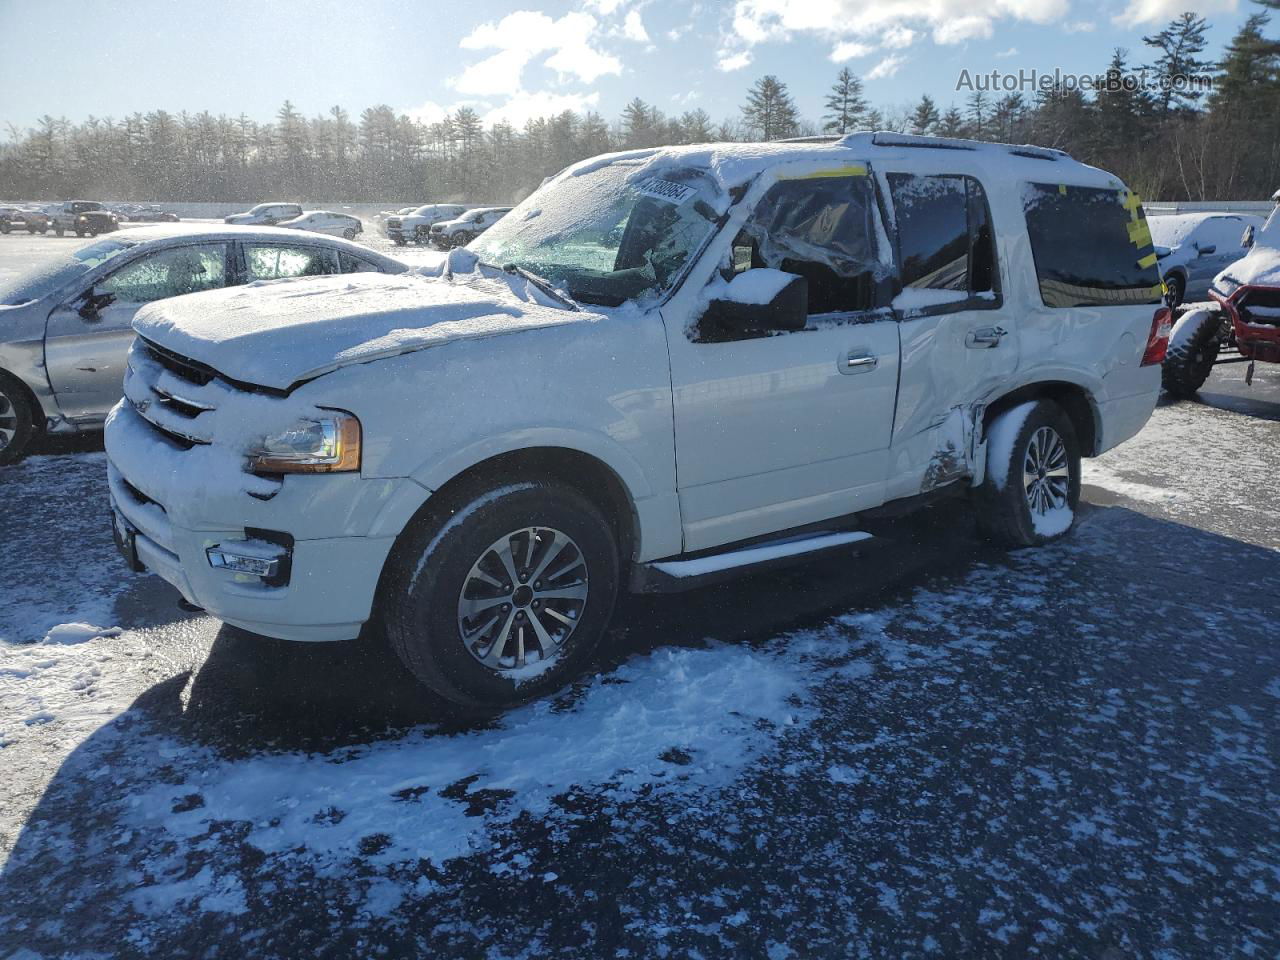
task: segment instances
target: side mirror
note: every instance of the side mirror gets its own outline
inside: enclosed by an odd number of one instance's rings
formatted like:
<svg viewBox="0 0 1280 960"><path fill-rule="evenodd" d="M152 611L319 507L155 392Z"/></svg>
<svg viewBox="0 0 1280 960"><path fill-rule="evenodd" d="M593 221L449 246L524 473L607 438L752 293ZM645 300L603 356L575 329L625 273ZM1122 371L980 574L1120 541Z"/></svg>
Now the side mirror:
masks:
<svg viewBox="0 0 1280 960"><path fill-rule="evenodd" d="M769 268L754 268L740 273L731 280L720 297L711 301L699 322L699 333L704 341L720 341L742 339L777 332L793 332L805 329L808 314L807 281L804 277Z"/></svg>
<svg viewBox="0 0 1280 960"><path fill-rule="evenodd" d="M1211 245L1198 246L1198 256L1202 257L1211 255L1216 253L1216 245L1210 244Z"/></svg>
<svg viewBox="0 0 1280 960"><path fill-rule="evenodd" d="M95 288L86 292L81 299L81 304L77 311L81 318L90 322L100 320L100 311L115 301L115 295L110 293L98 293Z"/></svg>

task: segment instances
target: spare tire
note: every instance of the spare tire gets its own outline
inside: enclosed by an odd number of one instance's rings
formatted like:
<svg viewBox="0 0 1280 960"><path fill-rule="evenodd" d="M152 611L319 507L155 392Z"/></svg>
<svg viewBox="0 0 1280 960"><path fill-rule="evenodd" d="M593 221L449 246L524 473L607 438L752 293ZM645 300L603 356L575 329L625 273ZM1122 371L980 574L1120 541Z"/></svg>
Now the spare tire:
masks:
<svg viewBox="0 0 1280 960"><path fill-rule="evenodd" d="M1194 396L1210 375L1220 349L1219 331L1222 323L1222 315L1215 310L1197 309L1184 314L1176 323L1171 334L1166 357L1162 365L1162 386L1171 396L1182 399Z"/></svg>

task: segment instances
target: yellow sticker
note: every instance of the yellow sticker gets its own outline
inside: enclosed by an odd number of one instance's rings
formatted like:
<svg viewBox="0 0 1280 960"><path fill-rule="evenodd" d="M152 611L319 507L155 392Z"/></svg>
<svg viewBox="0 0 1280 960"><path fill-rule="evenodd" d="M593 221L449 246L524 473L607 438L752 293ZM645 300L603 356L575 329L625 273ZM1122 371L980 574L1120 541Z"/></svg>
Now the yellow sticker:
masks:
<svg viewBox="0 0 1280 960"><path fill-rule="evenodd" d="M1137 262L1140 267L1145 268L1150 267L1155 265L1157 261L1157 256L1153 253L1139 259Z"/></svg>
<svg viewBox="0 0 1280 960"><path fill-rule="evenodd" d="M785 175L779 176L780 180L796 180L828 178L851 176L866 176L868 171L866 165L851 165L842 167L817 171L803 174Z"/></svg>
<svg viewBox="0 0 1280 960"><path fill-rule="evenodd" d="M1138 219L1130 221L1127 225L1128 233L1130 242L1136 246L1141 247L1149 245L1153 242L1148 223L1145 219Z"/></svg>
<svg viewBox="0 0 1280 960"><path fill-rule="evenodd" d="M1062 195L1066 195L1067 191L1067 188L1065 184L1059 184L1059 193Z"/></svg>

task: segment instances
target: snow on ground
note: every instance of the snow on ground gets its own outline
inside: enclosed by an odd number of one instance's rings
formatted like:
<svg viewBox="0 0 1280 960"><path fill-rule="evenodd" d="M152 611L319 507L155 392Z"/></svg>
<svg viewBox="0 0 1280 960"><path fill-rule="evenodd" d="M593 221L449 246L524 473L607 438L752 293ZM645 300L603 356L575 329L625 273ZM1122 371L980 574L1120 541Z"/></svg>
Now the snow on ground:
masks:
<svg viewBox="0 0 1280 960"><path fill-rule="evenodd" d="M1254 450L1274 448L1280 440L1280 425L1273 421L1187 402L1158 407L1142 433L1099 458L1084 461L1083 482L1137 502L1202 523L1209 529L1221 529L1220 520L1228 512L1236 518L1255 516L1257 524L1243 533L1245 538L1262 545L1280 548L1280 531L1274 523L1276 499L1274 469L1266 458L1251 455ZM1175 458L1179 468L1170 476L1168 465Z"/></svg>

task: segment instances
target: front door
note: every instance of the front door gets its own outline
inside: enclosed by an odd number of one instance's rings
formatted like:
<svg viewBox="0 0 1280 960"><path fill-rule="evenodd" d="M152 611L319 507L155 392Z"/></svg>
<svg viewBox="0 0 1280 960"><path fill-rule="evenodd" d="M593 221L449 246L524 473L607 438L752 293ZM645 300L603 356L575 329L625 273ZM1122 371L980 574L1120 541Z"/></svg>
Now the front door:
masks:
<svg viewBox="0 0 1280 960"><path fill-rule="evenodd" d="M678 484L686 551L694 551L847 514L878 502L886 468L896 391L899 350L897 322L876 299L884 296L874 184L861 166L852 170L779 181L765 194L734 243L731 258L719 280L754 267L768 267L803 276L808 283L809 321L803 330L769 336L708 342L696 324L667 323L673 383Z"/></svg>
<svg viewBox="0 0 1280 960"><path fill-rule="evenodd" d="M51 312L46 325L45 356L49 378L62 413L73 421L90 422L101 420L122 395L127 352L134 336L131 324L136 312L147 302L225 286L227 275L227 243L204 243L165 248L130 261L96 282L92 288L78 291Z"/></svg>

